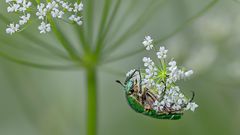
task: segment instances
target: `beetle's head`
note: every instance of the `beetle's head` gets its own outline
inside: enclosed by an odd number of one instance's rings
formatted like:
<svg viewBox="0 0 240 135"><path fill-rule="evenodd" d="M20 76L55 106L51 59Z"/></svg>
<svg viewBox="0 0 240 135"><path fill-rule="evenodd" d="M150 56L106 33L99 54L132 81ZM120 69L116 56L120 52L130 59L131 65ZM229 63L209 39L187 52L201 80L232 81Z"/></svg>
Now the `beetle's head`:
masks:
<svg viewBox="0 0 240 135"><path fill-rule="evenodd" d="M133 79L132 79L137 70L134 70L133 73L132 72L129 76L128 74L127 77L124 82L124 85L121 81L117 80L115 81L120 84L120 85L124 87L125 92L128 94L132 94L133 92L133 88L134 84Z"/></svg>
<svg viewBox="0 0 240 135"><path fill-rule="evenodd" d="M128 93L131 93L131 91L133 87L134 84L133 81L129 80L130 81L125 81L124 85L121 81L117 80L115 81L120 84L122 87L123 85L124 90Z"/></svg>

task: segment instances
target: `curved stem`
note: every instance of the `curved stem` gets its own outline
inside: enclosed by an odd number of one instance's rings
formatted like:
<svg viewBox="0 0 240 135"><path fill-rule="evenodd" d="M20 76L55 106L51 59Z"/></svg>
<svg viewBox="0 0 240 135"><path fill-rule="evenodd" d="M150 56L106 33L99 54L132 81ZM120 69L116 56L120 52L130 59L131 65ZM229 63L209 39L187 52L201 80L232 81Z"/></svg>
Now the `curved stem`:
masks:
<svg viewBox="0 0 240 135"><path fill-rule="evenodd" d="M43 64L35 63L28 61L22 60L9 55L2 52L0 52L0 57L2 57L8 60L18 64L27 66L41 69L54 70L77 70L81 69L78 67L81 66L76 64L68 65L53 65Z"/></svg>
<svg viewBox="0 0 240 135"><path fill-rule="evenodd" d="M118 47L120 47L123 42L124 42L140 30L141 30L140 28L144 26L144 24L145 20L149 20L149 18L153 17L152 12L154 12L156 8L159 8L159 6L156 1L151 1L148 6L146 6L142 14L140 14L136 20L135 21L135 22L130 25L126 32L123 33L117 40L118 41L114 41L110 46L109 44L109 48L106 48L106 52L108 55L113 53ZM152 10L149 10L150 9ZM150 14L152 15L149 15Z"/></svg>
<svg viewBox="0 0 240 135"><path fill-rule="evenodd" d="M55 23L53 19L52 19L50 15L47 15L48 20L51 25L52 29L53 32L58 40L64 48L69 54L69 55L72 59L77 61L81 61L81 60L78 55L78 53L75 48L71 45L70 40L69 42L63 33L58 27Z"/></svg>
<svg viewBox="0 0 240 135"><path fill-rule="evenodd" d="M87 128L87 135L96 135L97 133L97 77L97 73L95 68L87 68L86 71L87 89L87 101L86 105L87 105L86 113L87 117L86 116Z"/></svg>
<svg viewBox="0 0 240 135"><path fill-rule="evenodd" d="M94 0L83 0L84 7L85 11L84 9L83 11L84 25L83 23L84 28L82 29L84 29L84 33L85 41L88 42L89 46L90 45L94 44L92 43L94 26L93 24L94 20Z"/></svg>
<svg viewBox="0 0 240 135"><path fill-rule="evenodd" d="M118 15L116 15L119 10L120 4L121 4L121 0L117 0L114 6L113 5L113 10L111 14L109 14L109 20L108 18L106 21L105 23L104 21L102 28L103 28L101 32L101 33L98 38L99 40L99 41L96 48L96 53L100 53L106 44L105 40L106 40L107 35L112 25L114 18ZM108 15L106 15L104 16L108 16Z"/></svg>

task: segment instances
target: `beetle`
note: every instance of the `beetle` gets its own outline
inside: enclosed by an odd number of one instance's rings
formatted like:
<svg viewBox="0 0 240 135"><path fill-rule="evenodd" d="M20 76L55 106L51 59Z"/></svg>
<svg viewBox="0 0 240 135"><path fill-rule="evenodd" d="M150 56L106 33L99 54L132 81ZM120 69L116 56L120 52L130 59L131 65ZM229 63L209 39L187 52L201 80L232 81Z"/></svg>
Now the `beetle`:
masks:
<svg viewBox="0 0 240 135"><path fill-rule="evenodd" d="M139 69L135 69L126 79L123 84L121 81L117 80L115 81L118 83L124 88L126 98L129 105L132 109L138 113L140 113L153 118L162 119L177 120L181 118L183 114L183 112L175 112L163 113L155 111L152 106L153 106L153 104L157 99L154 93L153 93L146 87L142 85L142 82L141 73ZM193 92L193 96L191 100L193 100L194 94Z"/></svg>

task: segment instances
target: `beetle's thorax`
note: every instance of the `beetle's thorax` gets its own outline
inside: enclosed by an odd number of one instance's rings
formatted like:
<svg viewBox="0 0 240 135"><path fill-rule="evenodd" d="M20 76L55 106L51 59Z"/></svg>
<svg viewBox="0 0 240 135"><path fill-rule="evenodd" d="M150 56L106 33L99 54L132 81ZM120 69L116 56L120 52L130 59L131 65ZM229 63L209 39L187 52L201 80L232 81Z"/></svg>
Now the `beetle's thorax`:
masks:
<svg viewBox="0 0 240 135"><path fill-rule="evenodd" d="M134 84L133 81L130 80L126 82L125 85L124 89L128 94L132 89Z"/></svg>

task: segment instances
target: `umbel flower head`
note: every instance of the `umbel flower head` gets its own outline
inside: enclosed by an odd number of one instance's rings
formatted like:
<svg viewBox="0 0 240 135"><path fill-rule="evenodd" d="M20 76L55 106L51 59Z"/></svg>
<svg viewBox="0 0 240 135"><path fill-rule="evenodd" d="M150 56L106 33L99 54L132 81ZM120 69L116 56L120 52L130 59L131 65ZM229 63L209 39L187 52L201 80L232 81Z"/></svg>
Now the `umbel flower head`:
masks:
<svg viewBox="0 0 240 135"><path fill-rule="evenodd" d="M153 40L150 36L146 36L143 42L142 42L147 51L152 51L156 54L157 58L155 63L152 58L148 57L143 57L142 62L143 60L144 69L133 69L129 71L126 75L127 77L123 85L120 81L116 81L123 86L126 93L129 104L134 110L138 112L155 118L162 119L180 119L184 111L189 110L194 111L198 106L194 101L193 103L194 93L191 99L188 99L180 90L179 86L175 83L180 80L189 78L193 74L193 70L186 70L186 68L179 68L176 62L172 58L168 63L167 58L167 54L168 50L163 46L162 46L157 50L153 44Z"/></svg>
<svg viewBox="0 0 240 135"><path fill-rule="evenodd" d="M44 3L40 3L36 6L35 6L28 0L6 0L6 2L9 6L7 8L7 12L10 13L16 13L20 14L18 22L14 23L10 23L6 29L6 33L11 35L22 30L26 27L26 24L30 22L30 19L34 16L40 21L38 29L41 33L46 33L51 31L51 26L49 22L49 17L66 21L66 22L75 23L78 25L82 25L82 20L81 11L83 10L83 6L82 2L78 2L72 3L61 0L51 0L51 2Z"/></svg>

